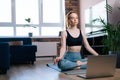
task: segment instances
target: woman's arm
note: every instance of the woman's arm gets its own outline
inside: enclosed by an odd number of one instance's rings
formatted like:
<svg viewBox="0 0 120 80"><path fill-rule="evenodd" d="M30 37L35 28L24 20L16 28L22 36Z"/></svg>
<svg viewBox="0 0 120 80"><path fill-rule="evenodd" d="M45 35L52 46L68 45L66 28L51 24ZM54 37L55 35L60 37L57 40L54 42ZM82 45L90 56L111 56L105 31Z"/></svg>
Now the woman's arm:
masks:
<svg viewBox="0 0 120 80"><path fill-rule="evenodd" d="M61 42L60 55L54 59L54 64L55 64L62 59L66 51L66 35L67 37L66 31L63 31L61 34Z"/></svg>
<svg viewBox="0 0 120 80"><path fill-rule="evenodd" d="M66 36L66 31L63 31L61 35L61 45L60 52L60 56L59 57L63 58L64 55L66 51L66 38L67 34Z"/></svg>
<svg viewBox="0 0 120 80"><path fill-rule="evenodd" d="M95 56L99 55L93 48L92 49L88 42L86 36L85 30L83 29L81 29L81 31L83 39L84 45L87 50L94 55L97 55Z"/></svg>

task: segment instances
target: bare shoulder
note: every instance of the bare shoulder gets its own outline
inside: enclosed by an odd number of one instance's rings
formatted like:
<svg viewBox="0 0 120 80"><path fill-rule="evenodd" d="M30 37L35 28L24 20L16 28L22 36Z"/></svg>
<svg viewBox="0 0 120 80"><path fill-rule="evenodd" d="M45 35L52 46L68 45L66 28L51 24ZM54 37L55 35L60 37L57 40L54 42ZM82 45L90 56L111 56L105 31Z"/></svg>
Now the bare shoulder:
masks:
<svg viewBox="0 0 120 80"><path fill-rule="evenodd" d="M67 34L66 30L65 30L61 32L62 34L62 36L67 36Z"/></svg>
<svg viewBox="0 0 120 80"><path fill-rule="evenodd" d="M84 29L80 29L83 37L84 35L85 37L86 33Z"/></svg>

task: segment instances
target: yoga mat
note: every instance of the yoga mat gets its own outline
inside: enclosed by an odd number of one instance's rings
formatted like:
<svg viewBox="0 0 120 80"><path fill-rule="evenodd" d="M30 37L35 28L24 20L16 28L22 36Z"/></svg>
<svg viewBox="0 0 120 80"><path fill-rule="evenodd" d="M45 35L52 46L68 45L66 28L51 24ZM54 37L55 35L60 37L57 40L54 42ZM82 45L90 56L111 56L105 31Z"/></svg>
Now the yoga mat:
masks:
<svg viewBox="0 0 120 80"><path fill-rule="evenodd" d="M62 72L68 75L74 75L81 74L85 74L86 73L86 69L82 69L78 70L76 69L71 70Z"/></svg>
<svg viewBox="0 0 120 80"><path fill-rule="evenodd" d="M47 66L51 68L61 72L62 71L58 66L58 64L50 63L48 63Z"/></svg>
<svg viewBox="0 0 120 80"><path fill-rule="evenodd" d="M62 71L58 66L57 64L49 63L46 65L51 68L60 72L62 72L68 75L75 75L83 73L85 73L86 69L86 68L83 67L82 69L75 69L66 71Z"/></svg>

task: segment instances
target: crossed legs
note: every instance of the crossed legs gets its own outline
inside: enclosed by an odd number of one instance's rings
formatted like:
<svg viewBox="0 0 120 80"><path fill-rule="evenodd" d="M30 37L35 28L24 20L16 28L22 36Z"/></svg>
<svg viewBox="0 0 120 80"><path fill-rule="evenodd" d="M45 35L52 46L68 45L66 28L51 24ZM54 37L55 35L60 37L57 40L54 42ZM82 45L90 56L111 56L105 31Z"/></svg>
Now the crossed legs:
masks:
<svg viewBox="0 0 120 80"><path fill-rule="evenodd" d="M82 68L80 69L84 68L85 70L87 62L88 61L83 60L81 61L79 60L75 62L65 59L62 59L62 60L58 62L58 67L63 71L72 69L77 68L79 69Z"/></svg>

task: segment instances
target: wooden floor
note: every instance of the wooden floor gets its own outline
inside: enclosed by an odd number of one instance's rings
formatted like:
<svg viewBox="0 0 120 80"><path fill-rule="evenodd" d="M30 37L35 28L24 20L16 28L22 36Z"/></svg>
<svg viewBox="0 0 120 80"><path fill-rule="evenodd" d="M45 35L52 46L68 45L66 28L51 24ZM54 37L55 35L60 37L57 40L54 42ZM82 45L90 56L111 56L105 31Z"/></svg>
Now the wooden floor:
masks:
<svg viewBox="0 0 120 80"><path fill-rule="evenodd" d="M83 78L77 77L74 75L66 75L63 73L57 71L46 66L47 63L52 62L52 60L37 60L34 65L29 64L19 65L15 65L11 66L7 73L8 74L2 75L0 75L0 80L84 80ZM120 71L116 72L117 76L116 74L115 77L104 78L90 79L88 80L120 80Z"/></svg>

